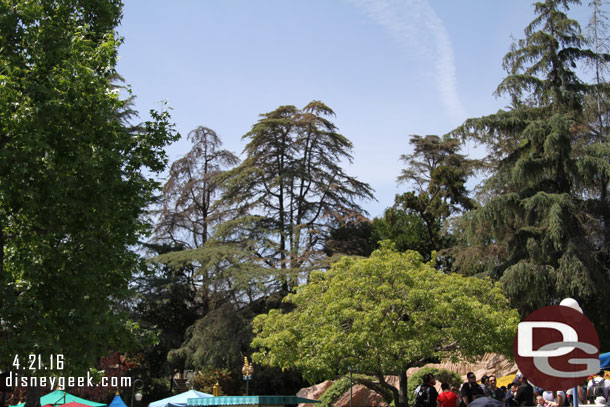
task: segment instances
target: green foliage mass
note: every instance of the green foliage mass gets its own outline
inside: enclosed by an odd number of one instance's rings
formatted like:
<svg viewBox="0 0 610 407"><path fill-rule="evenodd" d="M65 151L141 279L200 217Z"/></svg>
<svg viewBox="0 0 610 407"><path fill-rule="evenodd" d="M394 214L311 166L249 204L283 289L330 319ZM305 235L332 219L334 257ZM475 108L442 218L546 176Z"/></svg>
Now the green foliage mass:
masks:
<svg viewBox="0 0 610 407"><path fill-rule="evenodd" d="M491 352L509 353L518 320L517 312L511 309L499 286L486 279L467 278L456 274L447 275L435 269L415 252L397 253L386 243L369 257L360 259L344 258L333 265L328 272L312 272L309 283L297 288L296 293L288 295L285 301L296 307L291 311L272 310L255 318L253 325L256 336L251 344L259 351L252 356L255 361L283 368L296 368L310 381L327 379L347 370L349 366L358 366L359 371L377 378L379 383L361 382L384 396L387 402L395 401L397 405L405 405L406 394L387 384L383 378L384 374L398 375L406 384L406 369L445 357L455 356L457 352L466 357Z"/></svg>
<svg viewBox="0 0 610 407"><path fill-rule="evenodd" d="M386 210L382 217L374 219L372 233L370 238L374 243L387 239L393 241L399 250L417 250L427 261L434 252L438 252L453 246L456 240L449 232L449 219L465 210L470 210L475 206L474 202L469 196L465 185L468 177L472 175L475 161L468 159L458 152L462 144L457 137L429 135L423 137L413 134L410 141L414 150L412 154L404 154L400 157L407 165L398 178L399 183L408 183L413 190L396 196L394 205ZM439 267L446 269L450 268L450 260L440 253L436 253Z"/></svg>
<svg viewBox="0 0 610 407"><path fill-rule="evenodd" d="M262 114L261 118L243 138L249 140L243 152L248 156L239 166L223 174L225 192L220 204L234 208L235 218L218 229L217 238L223 242L237 242L249 246L253 258L276 272L272 283L286 293L300 281L323 256L324 242L331 228L332 219L340 219L355 213L364 212L356 201L372 198L372 191L369 185L361 182L345 173L339 164L343 161L351 162L352 143L340 133L330 119L335 113L321 101L312 101L301 109L291 106L282 106L271 112Z"/></svg>
<svg viewBox="0 0 610 407"><path fill-rule="evenodd" d="M163 148L176 138L167 113L152 112L152 120L135 127L125 124L129 103L120 99L113 84L119 39L114 31L121 17L120 1L49 0L19 1L2 0L0 6L0 312L2 317L0 366L9 366L17 353L23 360L29 353L40 354L46 361L51 354L64 354L65 360L64 375L81 375L112 347L123 348L137 340L137 324L132 323L117 303L129 296L128 283L140 264L140 257L131 250L147 230L144 214L157 184L151 177L164 169L167 160Z"/></svg>
<svg viewBox="0 0 610 407"><path fill-rule="evenodd" d="M349 391L352 384L357 384L358 379L365 378L365 376L359 375L353 375L351 381L349 376L344 376L334 381L328 388L320 397L318 401L320 402L319 407L334 407L333 403L347 391Z"/></svg>
<svg viewBox="0 0 610 407"><path fill-rule="evenodd" d="M608 338L610 327L603 312L598 305L610 299L609 235L607 226L608 214L608 135L604 128L604 113L600 103L591 104L592 100L608 97L608 87L600 82L595 85L586 84L578 77L576 68L583 62L599 63L610 59L610 55L597 53L588 49L578 23L566 15L570 6L580 2L567 0L548 0L535 3L535 19L525 28L525 37L515 43L503 60L507 75L496 91L512 98L512 108L485 117L467 120L455 133L487 146L490 153L483 165L492 172L481 188L483 205L468 215L463 222L467 244L455 249L458 267L467 273L477 269L501 280L512 303L524 316L540 307L557 303L566 296L577 299L589 317L595 322L601 338Z"/></svg>
<svg viewBox="0 0 610 407"><path fill-rule="evenodd" d="M219 388L219 396L230 394L225 391L230 387L231 381L229 369L209 369L202 372L198 372L190 381L192 388L195 390L210 394L213 394L214 387L218 382Z"/></svg>

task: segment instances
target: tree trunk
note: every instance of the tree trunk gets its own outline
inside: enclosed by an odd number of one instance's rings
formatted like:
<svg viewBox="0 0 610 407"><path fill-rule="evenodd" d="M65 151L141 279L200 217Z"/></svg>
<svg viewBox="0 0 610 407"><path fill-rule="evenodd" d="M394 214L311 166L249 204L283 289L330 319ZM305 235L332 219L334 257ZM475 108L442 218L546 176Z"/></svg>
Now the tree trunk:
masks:
<svg viewBox="0 0 610 407"><path fill-rule="evenodd" d="M2 230L3 225L0 223L0 283L3 287L7 287L5 282L8 280L4 273L4 254L5 240L5 236ZM0 310L3 306L4 300L4 293L0 293Z"/></svg>
<svg viewBox="0 0 610 407"><path fill-rule="evenodd" d="M408 380L406 370L400 372L399 379L399 386L398 397L395 401L395 405L398 407L408 407L408 392L407 388Z"/></svg>

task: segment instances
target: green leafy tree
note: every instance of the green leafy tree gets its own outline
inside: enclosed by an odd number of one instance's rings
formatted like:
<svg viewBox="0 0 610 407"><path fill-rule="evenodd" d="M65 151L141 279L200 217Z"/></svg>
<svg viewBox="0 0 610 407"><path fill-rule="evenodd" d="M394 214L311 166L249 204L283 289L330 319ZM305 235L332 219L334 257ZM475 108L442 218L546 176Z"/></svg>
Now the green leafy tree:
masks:
<svg viewBox="0 0 610 407"><path fill-rule="evenodd" d="M583 168L587 167L593 179L604 179L608 165L592 165L603 161L590 153L584 157L576 154L590 149L583 148L583 141L591 138L589 122L583 108L583 100L596 88L582 82L575 73L577 63L601 57L586 48L578 23L566 15L569 6L579 2L567 0L546 0L535 3L536 18L525 28L525 38L515 43L504 59L504 66L508 73L497 89L497 93L511 96L512 109L477 119L469 119L457 132L488 147L490 154L486 163L493 173L483 186L483 206L468 216L469 245L457 250L475 250L480 256L467 258L503 282L507 295L523 315L539 307L555 303L568 296L578 299L587 314L596 321L603 332L608 332L608 326L597 304L608 299L610 284L608 263L603 253L609 242L599 239L604 233L591 233L600 220L599 189L595 198L588 199L585 187L592 184L583 178ZM601 144L589 144L594 149L601 149ZM488 249L488 256L482 255Z"/></svg>
<svg viewBox="0 0 610 407"><path fill-rule="evenodd" d="M310 281L285 298L286 302L295 308L290 311L272 310L255 318L253 347L259 350L253 356L254 361L280 367L298 369L309 382L332 378L354 366L363 374L375 377L377 381L360 379L361 383L381 394L388 403L394 402L397 407L407 407L407 369L446 357L460 355L467 357L489 352L511 353L510 349L519 318L517 312L511 309L499 286L488 280L465 277L458 274L443 274L428 263L423 263L421 256L415 252L397 253L385 243L368 258L357 259L345 257L336 263L326 272L315 272L310 275ZM397 375L401 384L398 389L386 382L384 375Z"/></svg>
<svg viewBox="0 0 610 407"><path fill-rule="evenodd" d="M414 209L401 205L401 201L407 196L416 199L415 193L407 193L400 196L396 196L394 206L385 209L383 217L373 219L373 230L371 234L371 239L377 247L378 242L385 240L391 240L399 251L414 250L423 255L425 260L429 260L432 252L439 247L430 241L430 232L432 232L433 240L437 241L440 236L440 224L433 219L427 224L421 216L422 212L415 212ZM423 208L420 206L425 212L425 203Z"/></svg>
<svg viewBox="0 0 610 407"><path fill-rule="evenodd" d="M330 231L326 239L324 250L330 262L334 259L343 255L350 255L369 256L376 247L377 241L372 236L374 228L373 222L361 214L357 213L353 213L342 216L337 216L331 226Z"/></svg>
<svg viewBox="0 0 610 407"><path fill-rule="evenodd" d="M182 345L185 339L185 333L189 327L209 309L209 299L199 295L199 289L193 282L193 267L171 267L161 264L150 265L151 271L138 277L133 283L135 294L132 299L133 317L142 327L157 333L158 342L153 346L146 346L138 349L142 356L142 364L133 375L141 378L148 383L152 383L154 378L163 379L169 384L168 378L173 376L174 369L184 370L184 365L170 365L167 359L169 351ZM171 246L147 244L146 248L162 253L176 249Z"/></svg>
<svg viewBox="0 0 610 407"><path fill-rule="evenodd" d="M29 353L39 354L47 362L51 355L63 354L65 358L64 375L81 375L112 347L123 348L137 339L137 327L117 303L128 296L128 283L140 264L140 256L131 250L147 230L145 210L158 183L144 175L159 173L167 165L163 147L176 138L167 113L151 112L152 120L135 129L122 123L128 106L112 89L119 41L114 31L121 17L120 1L38 1L0 1L0 264L1 366L10 366L17 354L25 364ZM37 405L38 388L33 388L27 403ZM50 374L39 370L30 375Z"/></svg>
<svg viewBox="0 0 610 407"><path fill-rule="evenodd" d="M327 118L335 113L322 102L312 101L302 109L291 106L282 106L271 112L263 114L261 118L243 138L250 140L244 150L246 158L238 167L226 173L224 185L227 189L222 203L235 208L234 221L227 224L220 234L223 242L246 242L252 250L254 260L261 262L273 272L271 283L286 293L298 283L298 274L305 272L322 254L325 238L328 234L331 219L347 214L364 212L355 201L372 198L371 187L346 174L341 167L341 161L351 161L352 144L347 138L337 132L336 126Z"/></svg>
<svg viewBox="0 0 610 407"><path fill-rule="evenodd" d="M472 175L474 162L458 152L462 144L456 137L429 135L423 137L413 134L410 141L414 149L413 153L401 155L401 159L407 166L398 178L398 183L409 183L415 190L396 196L394 205L386 210L383 217L374 220L373 239L381 240L388 239L396 243L400 250L412 249L418 251L427 260L432 252L448 248L453 244L453 239L448 230L448 220L451 216L473 208L475 203L469 197L465 185L468 177ZM448 261L439 257L445 267Z"/></svg>

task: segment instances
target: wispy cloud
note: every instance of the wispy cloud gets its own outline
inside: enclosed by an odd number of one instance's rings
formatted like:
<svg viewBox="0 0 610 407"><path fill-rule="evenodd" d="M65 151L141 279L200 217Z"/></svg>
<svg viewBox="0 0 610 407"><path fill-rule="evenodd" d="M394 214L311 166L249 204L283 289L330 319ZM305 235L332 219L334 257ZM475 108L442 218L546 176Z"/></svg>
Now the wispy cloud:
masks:
<svg viewBox="0 0 610 407"><path fill-rule="evenodd" d="M426 63L432 64L437 87L443 104L453 122L457 124L463 121L466 116L457 92L455 67L452 43L444 24L432 8L427 0L346 0L363 11L365 15L389 31L398 43L411 51L415 51L418 57L424 58Z"/></svg>

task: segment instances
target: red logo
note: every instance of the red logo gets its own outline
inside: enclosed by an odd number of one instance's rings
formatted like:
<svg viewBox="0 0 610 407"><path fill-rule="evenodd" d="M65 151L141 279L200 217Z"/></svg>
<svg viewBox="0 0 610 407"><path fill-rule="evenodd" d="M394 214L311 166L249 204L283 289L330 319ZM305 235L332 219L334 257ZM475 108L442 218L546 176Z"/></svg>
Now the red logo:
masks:
<svg viewBox="0 0 610 407"><path fill-rule="evenodd" d="M569 307L563 306L547 306L534 312L519 324L513 347L516 362L522 374L527 378L530 383L547 390L564 390L575 387L584 381L589 375L597 373L600 369L599 354L599 338L594 326L583 314Z"/></svg>

